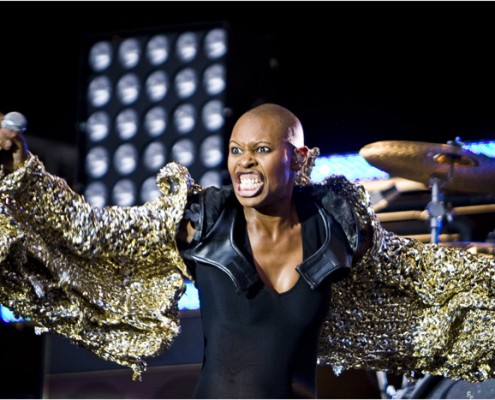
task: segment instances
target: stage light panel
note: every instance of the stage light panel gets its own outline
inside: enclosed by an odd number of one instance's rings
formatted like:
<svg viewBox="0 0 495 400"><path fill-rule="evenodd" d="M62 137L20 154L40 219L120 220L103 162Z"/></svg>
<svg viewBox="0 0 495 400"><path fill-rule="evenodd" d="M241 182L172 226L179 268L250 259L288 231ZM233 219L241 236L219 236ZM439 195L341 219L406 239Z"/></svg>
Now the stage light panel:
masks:
<svg viewBox="0 0 495 400"><path fill-rule="evenodd" d="M228 31L224 23L156 29L97 35L86 38L82 53L84 66L81 70L81 102L79 106L81 170L80 177L82 192L91 204L101 206L117 204L122 205L138 205L155 198L157 194L156 182L151 184L160 168L170 161L177 161L188 167L193 178L208 185L221 185L226 167L224 158L226 129L226 115L232 115L227 106Z"/></svg>

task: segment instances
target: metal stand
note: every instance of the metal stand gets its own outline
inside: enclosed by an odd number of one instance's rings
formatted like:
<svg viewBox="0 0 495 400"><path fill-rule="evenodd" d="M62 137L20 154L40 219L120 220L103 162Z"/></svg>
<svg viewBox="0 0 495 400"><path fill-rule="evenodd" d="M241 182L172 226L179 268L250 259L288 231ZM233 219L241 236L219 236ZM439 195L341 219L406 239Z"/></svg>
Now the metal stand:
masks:
<svg viewBox="0 0 495 400"><path fill-rule="evenodd" d="M377 371L376 374L378 385L380 392L381 399L390 399L394 398L396 394L396 390L394 386L389 384L388 379L386 372L382 371Z"/></svg>
<svg viewBox="0 0 495 400"><path fill-rule="evenodd" d="M443 218L445 214L445 209L441 194L440 189L442 183L441 179L434 177L430 178L431 186L431 200L428 204L426 208L430 219L431 239L432 243L439 243L439 236L442 228L443 222Z"/></svg>
<svg viewBox="0 0 495 400"><path fill-rule="evenodd" d="M459 156L455 154L444 154L442 162L449 165L448 173L445 177L441 178L437 176L433 175L429 178L429 185L431 189L431 200L427 205L426 210L428 214L430 222L431 239L431 243L438 244L444 216L451 218L450 214L446 212L441 191L442 186L452 178L454 171L454 166L458 160ZM389 385L386 373L382 371L377 371L376 374L380 390L381 398L385 399L402 398L403 395L414 389L416 384L410 384L405 378L401 389L397 390L391 385ZM456 137L454 141L449 141L448 144L462 148L463 144L459 137Z"/></svg>
<svg viewBox="0 0 495 400"><path fill-rule="evenodd" d="M443 201L443 196L441 193L441 187L453 177L454 171L454 167L461 157L456 154L443 154L442 163L448 165L449 167L447 175L442 179L433 175L429 179L429 184L431 188L431 200L426 209L430 218L431 239L431 243L439 243L439 237L441 230L444 216L447 216ZM461 149L464 144L458 136L455 140L446 142L450 145Z"/></svg>

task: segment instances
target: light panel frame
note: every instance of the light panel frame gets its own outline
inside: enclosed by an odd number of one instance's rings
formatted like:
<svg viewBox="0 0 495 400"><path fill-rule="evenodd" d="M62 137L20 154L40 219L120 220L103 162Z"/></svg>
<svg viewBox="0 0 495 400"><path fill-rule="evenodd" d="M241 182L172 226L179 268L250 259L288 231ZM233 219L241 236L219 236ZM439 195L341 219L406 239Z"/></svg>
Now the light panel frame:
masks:
<svg viewBox="0 0 495 400"><path fill-rule="evenodd" d="M161 143L165 150L163 165L171 161L178 161L173 150L176 143L187 142L194 145L194 159L186 165L193 178L204 186L209 186L212 181L202 181L202 177L214 174L216 185L221 185L226 174L226 137L229 133L227 96L228 50L229 28L224 22L148 29L144 30L92 35L84 38L81 48L81 57L78 111L79 128L78 137L79 159L78 176L80 192L86 195L86 189L95 184L103 184L106 188L106 199L93 202L92 197L86 196L89 202L98 207L109 205L140 205L150 198L140 196L140 187L158 172L157 163L147 164L142 160L147 149L152 143ZM123 179L133 181L136 187L136 200L131 203L120 204L113 199L111 194L114 186ZM209 137L222 138L220 151L224 155L216 166L201 160L201 148L204 141L210 141ZM108 169L102 168L97 176L92 176L86 168L86 159L96 148L105 149L108 155ZM124 164L131 169L119 171L113 155L123 146L127 154L132 154L131 145L138 153L138 163L135 168L131 170L132 163ZM203 82L203 74L216 69L224 70L225 85L214 83L213 90ZM225 47L212 45L214 58L209 58L203 46L212 33L223 35L226 39ZM165 39L170 49L155 52L153 57L148 57L146 52L147 46L158 38ZM98 78L103 85L98 104L92 104L88 96L90 85ZM181 131L174 122L175 115L192 111ZM196 77L195 81L182 81L183 96L177 91L175 78L181 74L186 78ZM108 117L108 125L102 124L91 134L89 127L92 120L105 121L104 112ZM164 112L166 121L153 124L149 114ZM180 39L188 45L181 58L177 49L177 43ZM205 118L202 111L210 108L216 111L214 118ZM131 51L126 59L121 52L122 46L127 46ZM161 84L152 92L148 84L153 80ZM137 130L132 125L132 113L137 113ZM93 69L89 60L98 60L100 67ZM118 93L123 93L126 102L119 101ZM123 67L119 60L125 59L129 67ZM199 47L195 48L192 40L196 36ZM191 115L195 115L195 124L192 123ZM154 127L151 133L146 130L150 126ZM157 58L161 63L149 61ZM110 50L112 54L105 54L105 50ZM105 87L109 88L109 92L105 92ZM123 82L130 83L126 87Z"/></svg>

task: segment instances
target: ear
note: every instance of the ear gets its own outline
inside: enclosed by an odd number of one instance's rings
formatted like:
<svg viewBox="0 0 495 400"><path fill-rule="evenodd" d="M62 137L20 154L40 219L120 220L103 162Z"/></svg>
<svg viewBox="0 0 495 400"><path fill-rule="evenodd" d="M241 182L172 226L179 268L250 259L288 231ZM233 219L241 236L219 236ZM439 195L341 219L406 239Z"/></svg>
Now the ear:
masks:
<svg viewBox="0 0 495 400"><path fill-rule="evenodd" d="M293 161L293 168L296 170L300 170L307 160L308 158L309 152L309 148L306 146L305 146L298 148L294 148Z"/></svg>

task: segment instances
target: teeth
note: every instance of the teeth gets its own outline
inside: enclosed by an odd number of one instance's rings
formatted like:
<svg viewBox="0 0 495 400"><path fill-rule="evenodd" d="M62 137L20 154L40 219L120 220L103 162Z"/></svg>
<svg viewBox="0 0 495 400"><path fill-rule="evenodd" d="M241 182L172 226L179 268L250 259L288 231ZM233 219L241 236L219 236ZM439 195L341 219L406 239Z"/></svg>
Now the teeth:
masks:
<svg viewBox="0 0 495 400"><path fill-rule="evenodd" d="M256 178L251 178L241 177L240 179L241 183L245 183L250 184L259 183L259 180Z"/></svg>
<svg viewBox="0 0 495 400"><path fill-rule="evenodd" d="M241 177L240 180L240 188L244 190L252 190L257 188L261 183L258 179L254 178Z"/></svg>

